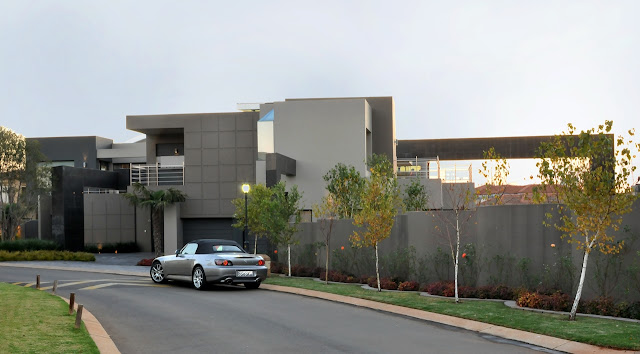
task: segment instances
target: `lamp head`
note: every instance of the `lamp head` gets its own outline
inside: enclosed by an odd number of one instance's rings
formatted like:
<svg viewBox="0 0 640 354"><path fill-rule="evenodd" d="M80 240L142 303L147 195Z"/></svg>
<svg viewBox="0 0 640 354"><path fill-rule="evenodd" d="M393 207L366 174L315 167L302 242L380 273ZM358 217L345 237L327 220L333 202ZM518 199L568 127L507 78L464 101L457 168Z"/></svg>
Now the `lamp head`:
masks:
<svg viewBox="0 0 640 354"><path fill-rule="evenodd" d="M247 194L250 190L250 185L245 183L245 184L242 185L242 189L243 193Z"/></svg>

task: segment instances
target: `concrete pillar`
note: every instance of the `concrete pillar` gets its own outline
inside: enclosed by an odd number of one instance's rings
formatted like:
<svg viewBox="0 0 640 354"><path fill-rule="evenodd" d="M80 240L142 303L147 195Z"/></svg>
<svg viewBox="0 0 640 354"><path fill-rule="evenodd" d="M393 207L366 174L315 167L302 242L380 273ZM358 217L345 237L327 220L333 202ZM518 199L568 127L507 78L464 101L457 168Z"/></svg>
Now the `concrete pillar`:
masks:
<svg viewBox="0 0 640 354"><path fill-rule="evenodd" d="M165 255L169 255L174 254L175 250L179 249L183 246L182 237L182 222L180 216L180 204L174 204L169 206L165 207L164 212L164 251Z"/></svg>

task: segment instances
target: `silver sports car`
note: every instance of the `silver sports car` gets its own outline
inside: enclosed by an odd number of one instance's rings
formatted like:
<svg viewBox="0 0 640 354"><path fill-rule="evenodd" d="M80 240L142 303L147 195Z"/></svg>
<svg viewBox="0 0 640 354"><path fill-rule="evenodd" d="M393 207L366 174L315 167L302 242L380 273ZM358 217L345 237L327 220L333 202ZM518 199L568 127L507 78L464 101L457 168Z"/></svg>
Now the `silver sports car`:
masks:
<svg viewBox="0 0 640 354"><path fill-rule="evenodd" d="M156 283L163 283L169 280L180 280L191 281L194 287L199 290L205 288L207 284L244 284L245 288L254 289L259 288L261 281L267 278L267 270L265 262L261 256L249 254L234 241L213 239L200 239L188 243L173 255L157 257L151 265L150 273L152 280Z"/></svg>

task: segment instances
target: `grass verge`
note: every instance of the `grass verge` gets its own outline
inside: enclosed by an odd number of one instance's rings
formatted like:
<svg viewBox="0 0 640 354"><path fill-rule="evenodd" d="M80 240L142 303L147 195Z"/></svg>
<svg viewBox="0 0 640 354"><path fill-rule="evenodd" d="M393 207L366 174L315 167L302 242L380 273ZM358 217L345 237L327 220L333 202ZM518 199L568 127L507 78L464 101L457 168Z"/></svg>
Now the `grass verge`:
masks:
<svg viewBox="0 0 640 354"><path fill-rule="evenodd" d="M453 300L425 297L413 292L380 292L363 289L361 287L347 284L326 284L310 279L276 277L269 277L264 283L313 290L359 298L437 313L488 323L594 345L619 349L634 350L640 350L640 324L614 320L586 317L580 317L575 321L569 321L566 315L543 314L529 311L524 311L507 307L503 303L487 301L464 301L456 305Z"/></svg>
<svg viewBox="0 0 640 354"><path fill-rule="evenodd" d="M99 353L97 346L91 338L83 324L82 329L75 329L75 315L68 315L68 304L58 297L39 290L12 285L4 283L0 283L0 340L0 353Z"/></svg>
<svg viewBox="0 0 640 354"><path fill-rule="evenodd" d="M92 253L61 251L42 250L36 251L21 251L11 252L0 250L0 262L5 261L53 261L57 260L72 261L95 261L95 257Z"/></svg>

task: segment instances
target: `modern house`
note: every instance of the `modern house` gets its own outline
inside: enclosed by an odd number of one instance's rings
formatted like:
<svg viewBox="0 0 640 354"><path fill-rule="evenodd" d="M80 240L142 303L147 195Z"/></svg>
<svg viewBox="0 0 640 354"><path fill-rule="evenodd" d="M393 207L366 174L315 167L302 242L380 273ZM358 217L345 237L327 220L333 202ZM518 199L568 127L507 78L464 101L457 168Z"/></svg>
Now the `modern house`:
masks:
<svg viewBox="0 0 640 354"><path fill-rule="evenodd" d="M441 164L441 160L450 160L482 158L482 149L493 146L506 157L532 157L540 141L550 137L425 140L397 141L395 133L395 105L392 97L358 97L352 98L288 99L283 101L258 104L238 104L239 112L223 113L136 115L126 117L126 128L141 133L147 137L135 143L119 144L101 137L69 137L35 138L54 167L54 190L50 200L43 200L39 215L39 236L54 239L71 249L78 249L88 244L136 241L143 250L151 250L151 230L149 212L131 207L119 194L138 181L151 189L173 187L188 194L186 202L165 209L165 251L171 252L188 241L204 237L221 237L242 240L242 232L232 228L235 210L231 201L242 196L241 184L263 183L269 186L283 180L289 185L296 185L303 194L302 205L306 220L312 221L311 209L326 193L323 175L338 163L353 165L364 177L369 174L364 161L373 154L384 154L393 162L402 187L415 178L427 187L430 196L429 208L438 209L450 207L443 196L443 187L453 183L463 188L474 188L469 165L451 169Z"/></svg>

